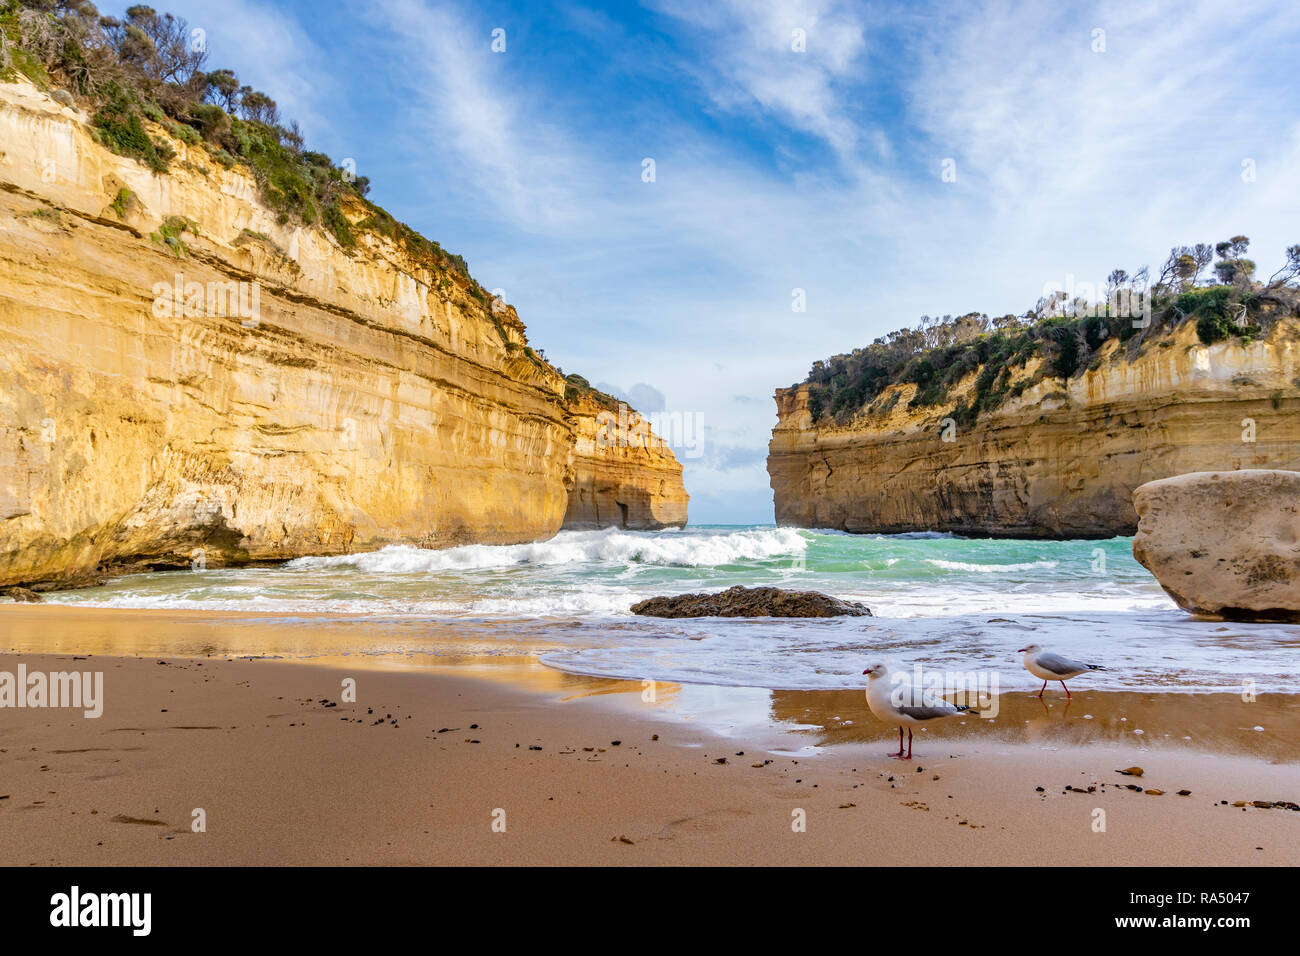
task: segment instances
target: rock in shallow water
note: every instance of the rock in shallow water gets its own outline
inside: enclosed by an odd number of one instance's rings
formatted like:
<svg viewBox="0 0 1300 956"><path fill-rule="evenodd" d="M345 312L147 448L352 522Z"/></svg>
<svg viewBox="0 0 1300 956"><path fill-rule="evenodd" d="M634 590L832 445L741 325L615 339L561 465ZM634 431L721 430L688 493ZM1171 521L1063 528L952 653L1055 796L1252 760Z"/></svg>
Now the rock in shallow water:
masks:
<svg viewBox="0 0 1300 956"><path fill-rule="evenodd" d="M632 606L630 611L639 615L672 618L703 617L800 617L871 616L871 610L861 603L843 601L816 591L794 591L769 587L747 588L738 585L722 592L698 593L650 598Z"/></svg>
<svg viewBox="0 0 1300 956"><path fill-rule="evenodd" d="M1134 502L1140 524L1132 545L1135 558L1154 575L1167 593L1182 607L1190 612L1246 621L1300 621L1300 472L1273 470L1244 470L1227 472L1198 472L1150 482L1135 489Z"/></svg>

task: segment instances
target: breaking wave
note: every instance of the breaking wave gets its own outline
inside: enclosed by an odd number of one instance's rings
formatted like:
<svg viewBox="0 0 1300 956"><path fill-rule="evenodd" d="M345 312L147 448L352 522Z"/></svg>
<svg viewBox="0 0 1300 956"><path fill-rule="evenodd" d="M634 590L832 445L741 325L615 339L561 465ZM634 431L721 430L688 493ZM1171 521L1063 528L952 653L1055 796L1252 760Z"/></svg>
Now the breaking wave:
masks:
<svg viewBox="0 0 1300 956"><path fill-rule="evenodd" d="M1041 569L1051 569L1056 567L1058 562L1053 560L1008 564L984 564L926 558L926 563L945 570L985 573L1010 572L1017 572Z"/></svg>
<svg viewBox="0 0 1300 956"><path fill-rule="evenodd" d="M537 566L597 564L614 565L650 565L688 567L718 567L804 553L808 541L793 529L758 529L724 533L668 532L651 535L618 531L561 532L547 541L516 545L469 545L440 550L423 549L410 546L390 546L374 552L328 557L305 557L287 563L290 570L318 570L350 568L370 573L401 574Z"/></svg>

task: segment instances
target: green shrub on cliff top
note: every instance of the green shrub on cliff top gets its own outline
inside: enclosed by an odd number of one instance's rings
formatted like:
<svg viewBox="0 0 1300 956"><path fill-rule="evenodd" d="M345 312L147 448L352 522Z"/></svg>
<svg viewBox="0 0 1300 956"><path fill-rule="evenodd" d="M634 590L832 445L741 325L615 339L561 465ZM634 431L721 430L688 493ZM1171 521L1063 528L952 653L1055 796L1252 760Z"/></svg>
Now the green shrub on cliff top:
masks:
<svg viewBox="0 0 1300 956"><path fill-rule="evenodd" d="M21 47L21 30L16 13L8 5L0 8L0 82L15 82L19 76L23 76L43 89L48 86L48 75L40 60Z"/></svg>
<svg viewBox="0 0 1300 956"><path fill-rule="evenodd" d="M1178 296L1174 301L1174 306L1181 314L1195 316L1198 336L1204 344L1211 344L1238 335L1249 334L1249 330L1238 323L1235 315L1244 314L1235 300L1235 288L1226 285L1188 291Z"/></svg>
<svg viewBox="0 0 1300 956"><path fill-rule="evenodd" d="M1150 310L1149 322L1138 321L1139 310L1129 303L1131 315L1111 315L1113 304L1125 305L1123 297L1107 302L1065 301L1063 294L1045 297L1021 316L1008 315L993 319L978 313L932 319L926 316L916 328L899 329L867 346L814 363L804 383L814 421L829 415L842 422L860 413L886 414L896 403L875 401L890 385L915 385L909 408L934 408L949 403L952 389L978 369L973 386L952 412L959 423L972 424L979 415L1024 392L1029 385L1044 378L1067 379L1105 360L1107 343L1133 350L1148 340L1168 342L1168 332L1193 319L1200 341L1210 343L1233 337L1250 338L1260 334L1283 314L1300 315L1300 292L1294 285L1300 274L1300 244L1287 249L1287 264L1265 283L1253 280L1254 263L1243 258L1250 239L1238 236L1213 248L1231 267L1216 272L1233 276L1232 284L1199 286L1195 283L1211 257L1211 246L1175 247L1145 301ZM1132 278L1119 269L1109 277L1111 290L1145 289L1145 268ZM1022 378L1013 385L1014 371L1035 359L1042 360L1031 381Z"/></svg>

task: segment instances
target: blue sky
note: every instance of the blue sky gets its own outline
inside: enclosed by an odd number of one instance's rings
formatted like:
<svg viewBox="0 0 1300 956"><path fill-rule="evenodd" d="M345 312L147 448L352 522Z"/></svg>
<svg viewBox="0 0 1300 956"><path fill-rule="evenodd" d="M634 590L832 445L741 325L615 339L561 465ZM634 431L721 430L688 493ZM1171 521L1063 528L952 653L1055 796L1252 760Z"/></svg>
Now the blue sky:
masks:
<svg viewBox="0 0 1300 956"><path fill-rule="evenodd" d="M1265 276L1279 266L1285 245L1300 241L1300 20L1287 2L1143 3L863 3L832 0L647 0L643 4L401 0L343 2L158 0L156 5L207 31L210 67L229 66L301 123L309 144L371 177L371 199L466 260L477 279L516 306L534 344L559 366L703 426L704 446L683 460L693 523L747 523L773 520L764 454L775 416L772 391L802 378L813 360L860 346L925 314L1023 312L1050 283L1102 280L1113 267L1159 266L1170 246L1246 234ZM792 311L794 289L805 290L806 312ZM655 160L655 181L642 181L644 159ZM505 52L491 50L497 28L505 30ZM950 159L956 180L940 175Z"/></svg>

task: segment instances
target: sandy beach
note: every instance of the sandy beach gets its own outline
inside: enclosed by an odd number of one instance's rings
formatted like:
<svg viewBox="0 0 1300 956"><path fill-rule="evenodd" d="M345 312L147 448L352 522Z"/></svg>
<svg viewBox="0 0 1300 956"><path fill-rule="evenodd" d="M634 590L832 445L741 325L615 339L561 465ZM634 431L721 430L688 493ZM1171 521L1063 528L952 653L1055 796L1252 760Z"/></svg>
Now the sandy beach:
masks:
<svg viewBox="0 0 1300 956"><path fill-rule="evenodd" d="M868 713L860 693L776 692L660 685L648 703L640 683L567 675L526 658L487 654L400 660L334 653L330 634L373 625L325 618L288 625L251 616L0 606L0 671L103 671L105 708L97 720L70 709L3 709L0 716L0 865L425 864L1000 864L1293 865L1300 861L1300 812L1253 803L1300 802L1299 706L1285 694L1245 703L1229 695L1093 693L1079 686L1072 701L1004 692L996 721L973 720L918 735L913 762L885 757L895 737ZM245 645L281 646L291 638L301 649L295 659L242 658ZM342 701L345 678L356 680L357 702ZM1114 772L1142 766L1141 778ZM207 829L193 831L196 809Z"/></svg>

